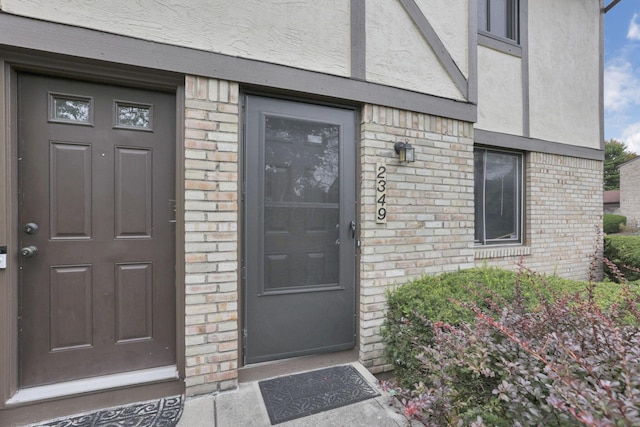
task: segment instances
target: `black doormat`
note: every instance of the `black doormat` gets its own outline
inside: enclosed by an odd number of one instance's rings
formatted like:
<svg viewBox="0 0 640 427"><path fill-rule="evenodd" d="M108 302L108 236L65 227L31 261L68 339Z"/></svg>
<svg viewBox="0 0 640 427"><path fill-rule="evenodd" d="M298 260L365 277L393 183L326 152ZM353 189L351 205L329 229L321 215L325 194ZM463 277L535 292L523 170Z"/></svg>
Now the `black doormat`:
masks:
<svg viewBox="0 0 640 427"><path fill-rule="evenodd" d="M182 414L184 403L184 396L175 396L157 400L102 410L81 415L63 418L37 425L36 427L150 427L172 427L176 425Z"/></svg>
<svg viewBox="0 0 640 427"><path fill-rule="evenodd" d="M344 406L371 398L380 395L377 391L369 385L353 366L345 365L294 375L287 376L259 382L261 392L272 425Z"/></svg>

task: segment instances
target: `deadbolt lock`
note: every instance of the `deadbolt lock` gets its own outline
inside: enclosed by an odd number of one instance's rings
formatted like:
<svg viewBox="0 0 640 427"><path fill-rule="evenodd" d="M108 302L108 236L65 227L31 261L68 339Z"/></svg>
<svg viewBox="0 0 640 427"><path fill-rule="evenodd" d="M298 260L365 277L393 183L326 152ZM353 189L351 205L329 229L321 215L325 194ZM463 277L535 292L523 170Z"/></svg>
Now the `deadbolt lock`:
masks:
<svg viewBox="0 0 640 427"><path fill-rule="evenodd" d="M25 233L30 234L36 234L39 228L37 224L35 223L29 223L25 225L23 229Z"/></svg>

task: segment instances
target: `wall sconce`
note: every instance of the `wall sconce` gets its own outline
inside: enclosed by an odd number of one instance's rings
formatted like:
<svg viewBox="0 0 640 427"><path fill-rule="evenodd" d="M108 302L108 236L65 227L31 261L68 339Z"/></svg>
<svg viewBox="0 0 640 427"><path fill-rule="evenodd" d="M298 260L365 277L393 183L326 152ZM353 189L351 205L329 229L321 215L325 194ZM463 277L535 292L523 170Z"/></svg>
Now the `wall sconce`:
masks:
<svg viewBox="0 0 640 427"><path fill-rule="evenodd" d="M406 142L395 142L394 149L397 154L399 154L399 158L400 162L405 162L407 163L415 161L415 150L412 145L408 143L407 139Z"/></svg>

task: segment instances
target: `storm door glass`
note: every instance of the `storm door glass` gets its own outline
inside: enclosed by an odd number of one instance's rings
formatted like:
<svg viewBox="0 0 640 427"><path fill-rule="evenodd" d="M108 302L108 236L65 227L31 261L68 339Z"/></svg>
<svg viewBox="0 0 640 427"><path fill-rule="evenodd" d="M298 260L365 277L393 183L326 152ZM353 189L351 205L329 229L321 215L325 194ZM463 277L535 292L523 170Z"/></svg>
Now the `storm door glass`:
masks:
<svg viewBox="0 0 640 427"><path fill-rule="evenodd" d="M333 124L272 116L266 116L264 126L264 270L264 293L309 290L339 286L339 200L339 182L340 126Z"/></svg>

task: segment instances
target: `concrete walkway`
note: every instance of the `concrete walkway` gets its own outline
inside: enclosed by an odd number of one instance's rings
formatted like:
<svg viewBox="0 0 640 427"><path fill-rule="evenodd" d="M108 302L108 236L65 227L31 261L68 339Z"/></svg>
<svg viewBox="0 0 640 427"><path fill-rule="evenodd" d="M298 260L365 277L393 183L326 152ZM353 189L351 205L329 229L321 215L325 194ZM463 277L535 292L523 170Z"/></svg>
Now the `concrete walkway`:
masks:
<svg viewBox="0 0 640 427"><path fill-rule="evenodd" d="M237 390L210 396L193 398L186 401L183 414L177 427L220 427L271 426L270 420L259 389L258 382L242 383ZM359 363L351 363L368 382L380 392L381 396L332 410L282 423L277 425L283 427L351 427L405 427L419 424L409 422L391 403L389 395L378 389L376 378Z"/></svg>

